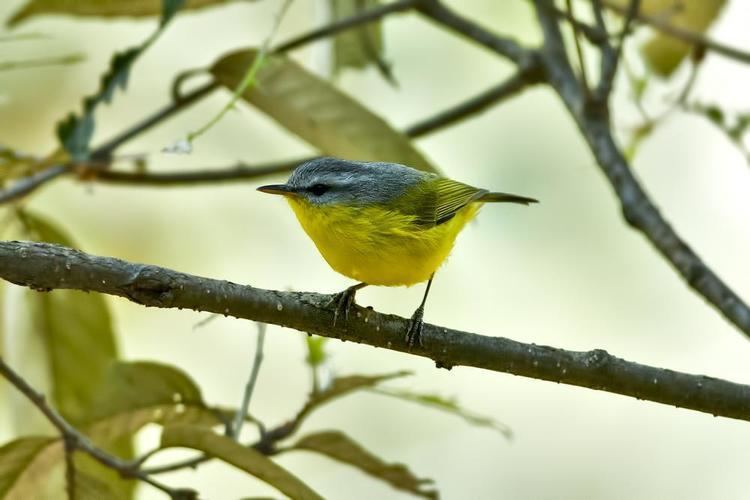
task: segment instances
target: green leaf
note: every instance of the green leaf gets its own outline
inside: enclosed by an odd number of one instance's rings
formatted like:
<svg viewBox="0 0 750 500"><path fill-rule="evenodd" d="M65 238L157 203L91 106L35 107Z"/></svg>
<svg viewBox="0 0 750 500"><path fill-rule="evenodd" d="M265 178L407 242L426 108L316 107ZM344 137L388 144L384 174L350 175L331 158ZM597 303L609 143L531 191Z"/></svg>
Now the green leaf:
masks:
<svg viewBox="0 0 750 500"><path fill-rule="evenodd" d="M52 398L56 407L64 417L74 424L85 420L92 405L92 400L109 366L117 357L117 349L110 314L106 303L102 295L70 290L56 290L47 293L29 292L28 296L36 324L34 330L28 335L40 335L46 351L52 382ZM25 211L22 215L22 221L33 239L77 248L72 239L59 228L38 215Z"/></svg>
<svg viewBox="0 0 750 500"><path fill-rule="evenodd" d="M289 449L313 451L327 456L333 459L353 466L372 476L388 483L396 489L406 491L425 498L438 498L436 490L425 490L424 486L433 482L432 480L418 478L404 465L387 463L365 449L346 435L338 431L324 431L305 436Z"/></svg>
<svg viewBox="0 0 750 500"><path fill-rule="evenodd" d="M75 500L120 500L126 498L119 492L113 489L107 481L101 480L95 476L85 472L78 467L77 465L74 478L75 482ZM116 475L117 473L110 469L105 469ZM135 486L134 480L129 480L129 483ZM101 468L105 467L98 464Z"/></svg>
<svg viewBox="0 0 750 500"><path fill-rule="evenodd" d="M94 406L85 427L86 432L96 443L109 442L122 436L131 435L148 423L155 423L163 425L178 423L212 426L223 423L219 415L204 403L200 390L192 380L183 372L175 367L151 362L119 362L110 367L95 401Z"/></svg>
<svg viewBox="0 0 750 500"><path fill-rule="evenodd" d="M5 500L30 498L34 498L40 479L51 467L49 461L44 459L49 453L54 452L62 453L62 445L59 439L44 437L25 437L13 441L0 448L0 498Z"/></svg>
<svg viewBox="0 0 750 500"><path fill-rule="evenodd" d="M305 334L305 337L308 353L306 361L311 367L315 368L325 363L329 355L325 351L325 346L328 339L325 337Z"/></svg>
<svg viewBox="0 0 750 500"><path fill-rule="evenodd" d="M727 0L642 0L640 10L643 15L656 18L674 27L689 31L699 35L704 34L717 18ZM642 54L648 65L658 74L663 77L669 77L685 58L691 53L693 46L688 43L664 33L655 33L641 48ZM617 7L621 12L629 6L631 0L606 0L609 4Z"/></svg>
<svg viewBox="0 0 750 500"><path fill-rule="evenodd" d="M362 69L372 64L376 66L381 73L389 82L393 83L393 78L389 66L383 59L383 49L382 30L380 22L366 23L363 27L343 31L334 37L333 46L333 68L335 75L345 68L353 68ZM337 21L351 17L364 11L372 9L380 5L380 0L329 0L330 9L333 21Z"/></svg>
<svg viewBox="0 0 750 500"><path fill-rule="evenodd" d="M32 17L42 15L65 15L95 17L150 17L163 15L163 6L161 0L30 0L7 21L7 26L13 26ZM221 6L237 0L187 0L184 10L194 10L216 6Z"/></svg>
<svg viewBox="0 0 750 500"><path fill-rule="evenodd" d="M317 408L335 399L361 389L371 388L382 382L396 378L412 375L410 371L402 371L393 373L373 376L364 376L358 375L335 378L330 386L323 390L312 395L300 412L297 419L299 424L311 412Z"/></svg>
<svg viewBox="0 0 750 500"><path fill-rule="evenodd" d="M102 382L118 356L112 322L106 302L102 295L70 290L56 290L46 293L29 292L28 299L36 321L33 334L42 335L42 342L46 349L52 385L52 396L55 406L65 418L75 425L90 421L103 411L100 393L112 394L117 389ZM129 498L132 494L134 482L122 480L116 473L105 468L86 456L79 454L75 460L82 470L99 479L122 498ZM37 240L75 247L75 242L59 228L39 216L26 211L21 216L24 224L31 235ZM131 432L107 439L91 436L98 445L123 459L132 458Z"/></svg>
<svg viewBox="0 0 750 500"><path fill-rule="evenodd" d="M141 44L116 54L112 57L108 71L102 76L99 90L95 94L85 98L83 102L83 110L80 116L72 112L57 125L57 135L62 145L74 160L82 161L88 158L90 142L93 135L95 126L94 113L99 104L110 102L118 88L125 89L134 63L145 50L155 41L186 0L162 0L162 15L159 26L155 32Z"/></svg>
<svg viewBox="0 0 750 500"><path fill-rule="evenodd" d="M386 161L400 163L425 171L437 171L413 145L408 138L394 129L383 119L326 81L316 76L284 55L269 56L258 73L256 85L243 94L243 99L264 112L286 129L303 139L326 155L368 161ZM215 63L210 71L222 85L233 91L242 79L246 70L255 58L258 50L250 49L228 54Z"/></svg>
<svg viewBox="0 0 750 500"><path fill-rule="evenodd" d="M184 447L201 451L236 467L254 476L272 486L291 498L298 499L323 499L298 478L280 466L264 455L253 449L245 447L229 438L215 433L203 427L184 425L173 425L165 428L162 434L161 443L163 448L176 447Z"/></svg>
<svg viewBox="0 0 750 500"><path fill-rule="evenodd" d="M433 394L425 394L402 390L378 388L373 388L372 392L419 404L443 411L461 418L472 425L494 429L502 434L506 439L512 439L512 430L508 426L489 417L478 415L463 408L452 398L447 398Z"/></svg>

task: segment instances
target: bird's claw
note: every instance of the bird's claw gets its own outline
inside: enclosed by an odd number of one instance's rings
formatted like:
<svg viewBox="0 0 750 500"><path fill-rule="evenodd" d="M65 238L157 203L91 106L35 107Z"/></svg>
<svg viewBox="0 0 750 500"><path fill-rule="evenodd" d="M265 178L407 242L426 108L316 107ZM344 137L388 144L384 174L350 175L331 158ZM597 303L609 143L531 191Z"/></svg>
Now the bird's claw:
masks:
<svg viewBox="0 0 750 500"><path fill-rule="evenodd" d="M328 305L329 307L334 305L334 313L333 326L335 327L338 320L339 316L343 315L345 322L348 321L349 311L355 303L356 288L350 287L343 291L333 295Z"/></svg>
<svg viewBox="0 0 750 500"><path fill-rule="evenodd" d="M424 347L421 336L424 324L423 319L424 309L420 306L414 313L411 318L409 324L406 334L405 340L410 349L416 344L420 347Z"/></svg>

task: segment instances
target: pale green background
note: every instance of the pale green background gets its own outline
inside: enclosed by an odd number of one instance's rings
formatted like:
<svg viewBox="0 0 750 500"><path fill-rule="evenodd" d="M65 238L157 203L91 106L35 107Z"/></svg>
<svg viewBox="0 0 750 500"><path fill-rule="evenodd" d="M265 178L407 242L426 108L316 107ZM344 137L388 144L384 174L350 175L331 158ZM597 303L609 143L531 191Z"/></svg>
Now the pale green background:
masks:
<svg viewBox="0 0 750 500"><path fill-rule="evenodd" d="M417 142L420 149L450 176L475 185L537 197L543 202L531 208L489 205L462 235L449 261L437 276L425 315L429 323L575 350L602 348L628 360L750 383L750 343L688 288L643 238L623 224L617 202L557 98L543 87L495 108L480 117ZM626 499L673 498L720 499L748 497L750 424L604 393L467 368L436 370L428 360L350 343L331 342L331 369L338 375L412 369L417 375L396 385L457 397L466 407L508 423L517 435L511 444L489 430L470 427L455 418L368 393L349 397L314 414L303 430L341 428L382 457L408 464L417 474L436 479L443 498ZM269 288L336 292L351 283L328 268L282 201L253 191L261 182L187 189L122 188L65 180L45 187L29 205L71 230L86 251ZM741 154L702 119L675 114L642 148L633 168L676 229L741 296L750 301L750 169ZM0 44L0 60L85 51L88 61L75 66L0 73L0 139L15 147L43 155L54 147L53 124L95 88L112 52L139 42L154 29L154 21L81 21L49 16L30 21L17 30L49 33L51 40ZM372 71L344 74L340 86L401 128L492 84L510 72L511 66L414 15L401 15L385 22L386 50L401 88L390 88ZM173 363L192 374L211 403L238 404L252 358L255 327L249 322L221 318L194 332L193 326L207 315L183 311L149 309L110 297L124 357ZM183 68L209 65L220 53L262 41L279 3L270 0L181 15L136 66L127 93L98 115L98 142L166 103L171 77ZM262 115L242 106L199 141L193 156L164 156L157 151L206 121L228 98L221 91L120 151L151 154L152 169L168 171L297 157L312 151ZM293 415L309 389L301 334L270 326L264 364L251 409L272 426ZM327 498L410 498L348 467L301 451L278 459ZM209 499L279 494L227 465L215 464L162 477L170 485L195 487ZM693 95L735 111L749 109L747 67L709 55ZM532 42L539 38L527 1L475 0L450 3L492 29ZM410 315L424 288L366 289L358 300L381 311ZM750 47L748 3L734 0L713 29L713 36L738 47ZM316 16L312 2L298 0L282 24L277 40L305 31ZM622 90L614 121L625 132L637 122ZM20 339L9 339L21 370L28 374L34 369ZM17 422L9 416L0 422L0 442L9 439ZM17 9L21 0L0 3L0 19ZM663 96L675 90L663 89L650 100L655 108L663 107ZM315 59L307 48L293 55L307 65ZM161 498L161 494L144 485L139 498ZM144 447L159 435L153 428L143 434Z"/></svg>

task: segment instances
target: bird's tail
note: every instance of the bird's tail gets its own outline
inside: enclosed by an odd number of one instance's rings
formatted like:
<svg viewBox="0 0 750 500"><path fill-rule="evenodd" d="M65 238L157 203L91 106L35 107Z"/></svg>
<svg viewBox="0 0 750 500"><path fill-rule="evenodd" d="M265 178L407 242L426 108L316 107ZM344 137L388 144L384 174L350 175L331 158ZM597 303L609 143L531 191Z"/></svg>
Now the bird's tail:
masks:
<svg viewBox="0 0 750 500"><path fill-rule="evenodd" d="M489 192L477 198L476 201L489 203L496 202L504 202L528 205L532 203L538 203L538 200L532 198L500 192Z"/></svg>

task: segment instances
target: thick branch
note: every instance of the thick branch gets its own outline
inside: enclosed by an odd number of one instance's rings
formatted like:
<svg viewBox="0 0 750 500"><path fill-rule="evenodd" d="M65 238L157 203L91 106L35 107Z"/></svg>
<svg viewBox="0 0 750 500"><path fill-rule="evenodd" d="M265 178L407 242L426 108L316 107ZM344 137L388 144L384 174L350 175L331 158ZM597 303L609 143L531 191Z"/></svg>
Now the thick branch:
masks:
<svg viewBox="0 0 750 500"><path fill-rule="evenodd" d="M737 294L719 278L679 236L658 210L635 177L612 135L606 102L597 107L587 106L568 61L552 0L535 0L538 15L545 39L542 60L546 70L548 80L563 100L587 142L601 170L605 173L620 201L624 217L628 224L642 232L654 246L698 294L702 296L718 310L725 318L750 337L750 309Z"/></svg>
<svg viewBox="0 0 750 500"><path fill-rule="evenodd" d="M333 327L333 310L329 307L330 296L313 293L273 291L190 275L155 266L132 263L112 258L94 256L56 245L15 241L0 243L0 278L38 290L75 289L116 295L147 306L188 309L210 312L284 326L306 332L414 354L432 359L441 367L469 366L610 392L722 416L750 421L750 387L706 376L686 374L626 361L599 349L587 352L578 352L517 342L506 338L485 336L426 324L422 336L424 346L410 349L403 339L409 320L355 306L347 321L340 321Z"/></svg>

